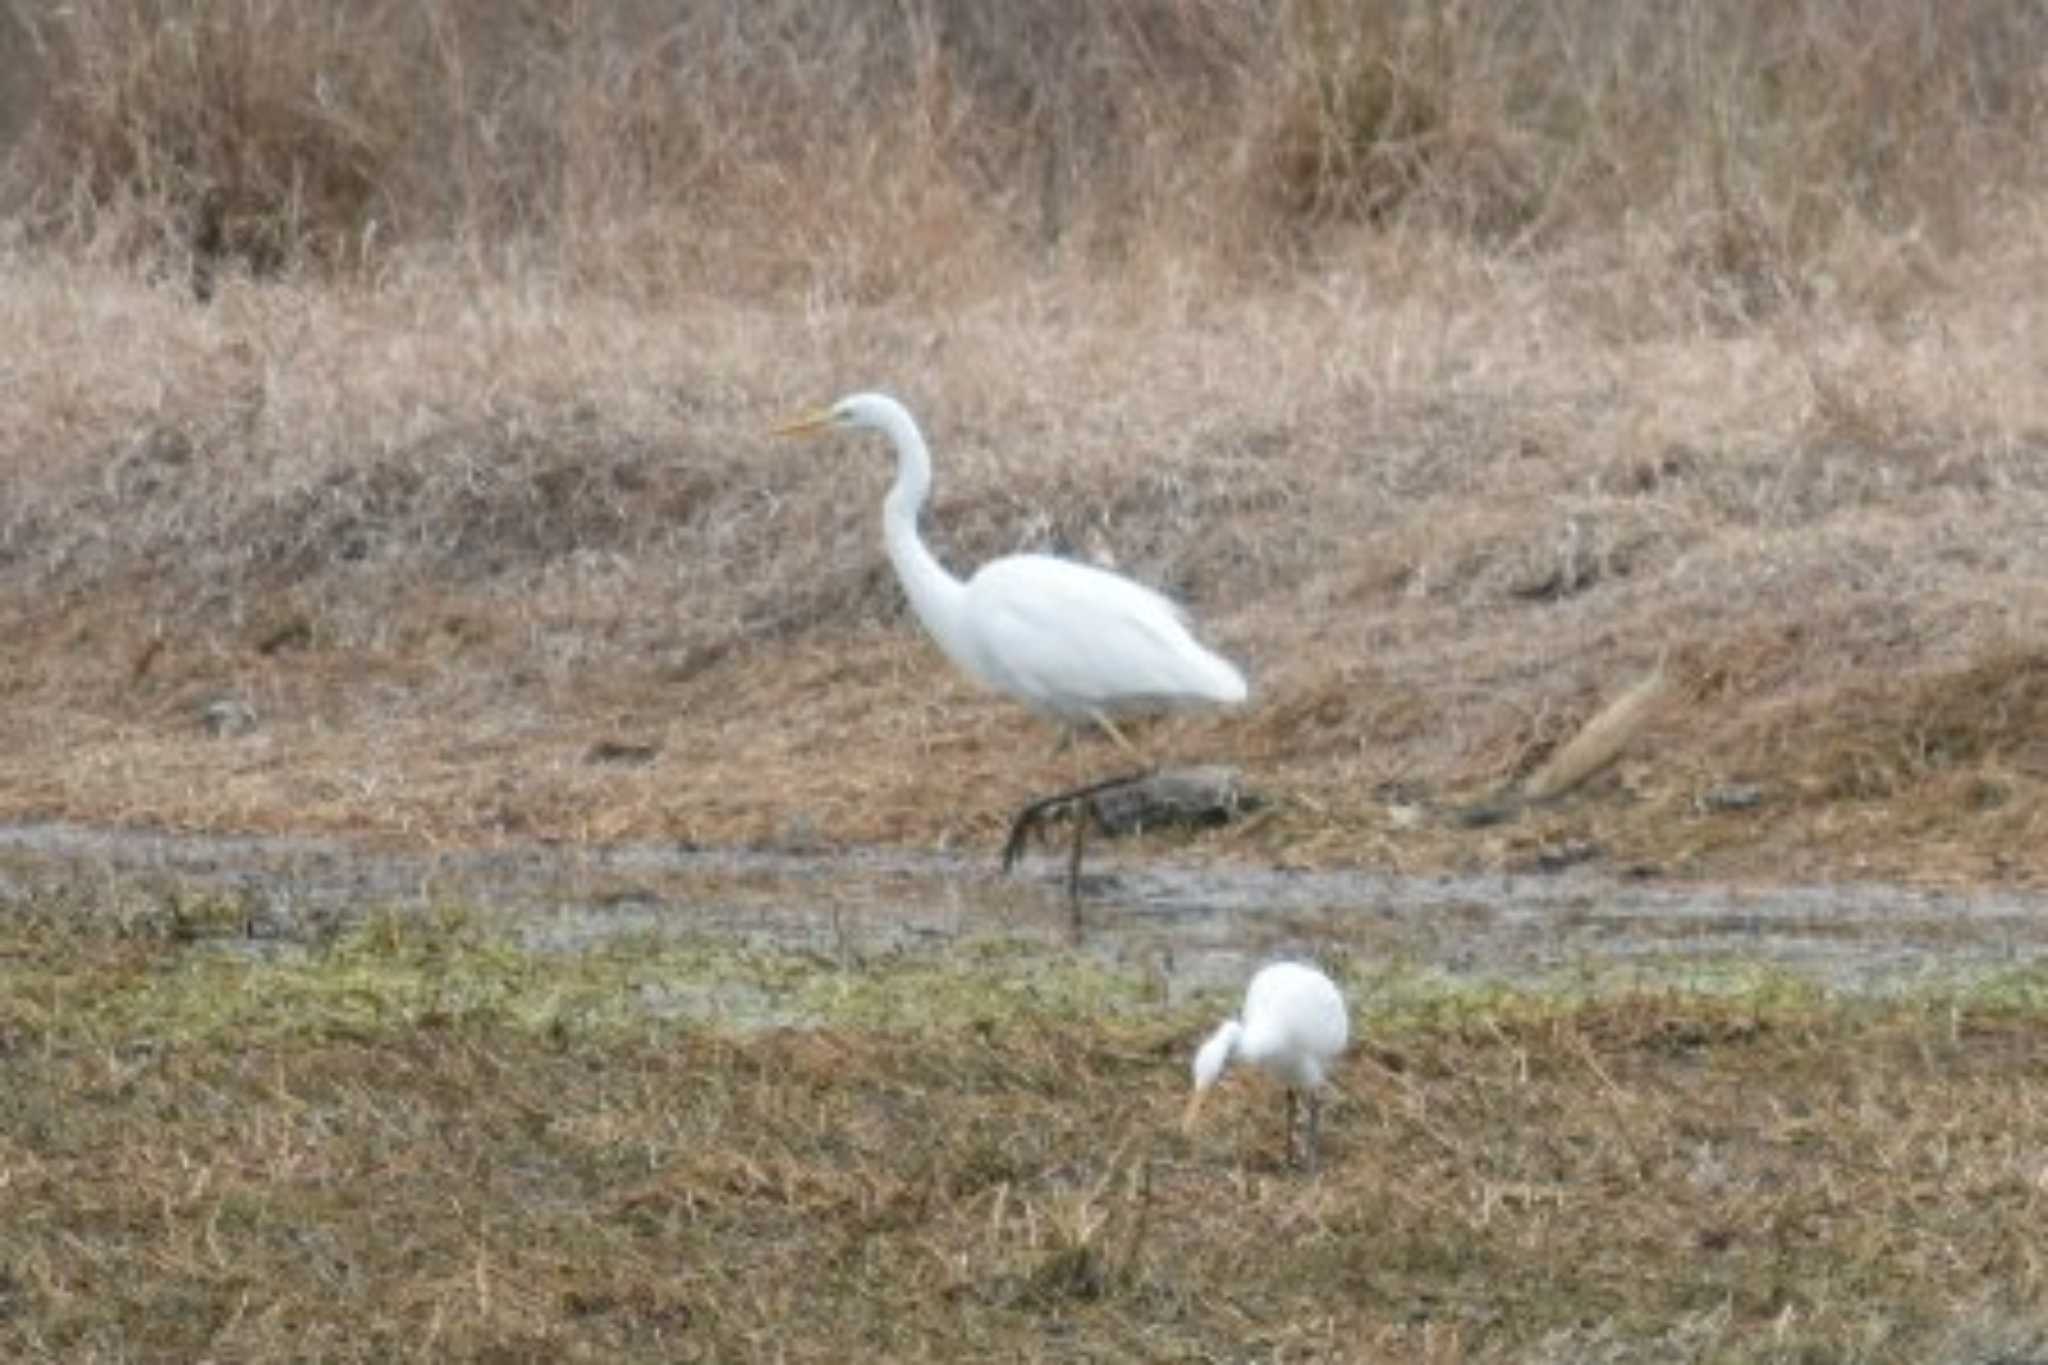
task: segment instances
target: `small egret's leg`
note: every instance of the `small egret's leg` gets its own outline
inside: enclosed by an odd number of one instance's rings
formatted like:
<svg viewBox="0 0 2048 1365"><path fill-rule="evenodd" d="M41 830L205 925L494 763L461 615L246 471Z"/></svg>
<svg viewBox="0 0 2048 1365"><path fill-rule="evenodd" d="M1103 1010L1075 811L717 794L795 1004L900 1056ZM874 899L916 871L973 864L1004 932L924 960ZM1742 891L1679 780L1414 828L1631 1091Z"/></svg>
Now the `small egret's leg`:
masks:
<svg viewBox="0 0 2048 1365"><path fill-rule="evenodd" d="M1322 1102L1320 1092L1313 1090L1305 1096L1306 1116L1305 1135L1306 1171L1313 1176L1319 1170L1319 1122Z"/></svg>
<svg viewBox="0 0 2048 1365"><path fill-rule="evenodd" d="M1287 1114L1285 1133L1285 1159L1292 1165L1297 1159L1296 1135L1298 1126L1301 1101L1301 1094L1294 1086L1287 1086L1286 1091Z"/></svg>

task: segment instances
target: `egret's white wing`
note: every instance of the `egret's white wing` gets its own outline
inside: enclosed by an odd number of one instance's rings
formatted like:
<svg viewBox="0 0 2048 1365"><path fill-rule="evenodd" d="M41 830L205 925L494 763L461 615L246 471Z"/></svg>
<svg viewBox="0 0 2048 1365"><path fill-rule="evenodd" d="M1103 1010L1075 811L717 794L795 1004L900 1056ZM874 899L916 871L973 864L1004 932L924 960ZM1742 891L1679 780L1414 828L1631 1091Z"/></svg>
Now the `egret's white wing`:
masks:
<svg viewBox="0 0 2048 1365"><path fill-rule="evenodd" d="M962 611L962 632L978 670L990 682L1054 713L1075 717L1132 707L1207 702L1235 703L1247 695L1244 680L1235 668L1197 643L1187 632L1183 611L1165 597L1128 579L1097 568L1049 556L1020 555L988 563L970 580Z"/></svg>

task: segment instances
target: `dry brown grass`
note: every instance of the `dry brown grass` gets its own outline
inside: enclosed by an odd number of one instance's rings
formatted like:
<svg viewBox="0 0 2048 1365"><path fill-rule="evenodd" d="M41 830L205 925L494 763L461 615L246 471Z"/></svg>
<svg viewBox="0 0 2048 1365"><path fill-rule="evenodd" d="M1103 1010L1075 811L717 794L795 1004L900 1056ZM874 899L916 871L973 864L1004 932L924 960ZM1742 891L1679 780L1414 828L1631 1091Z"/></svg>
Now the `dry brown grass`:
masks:
<svg viewBox="0 0 2048 1365"><path fill-rule="evenodd" d="M940 464L929 534L956 568L1023 546L1097 554L1184 597L1256 681L1249 713L1170 726L1160 750L1237 761L1278 804L1215 846L1248 856L1425 867L1513 863L1561 839L1680 873L2039 878L2042 776L2010 713L1955 704L1938 747L1920 741L1929 696L1992 697L2040 651L2048 480L2029 303L2043 264L2038 15L2020 4L1590 5L1213 5L565 7L92 3L14 14L15 127L0 255L0 470L0 814L473 841L507 830L571 839L987 841L1017 797L1069 776L1032 722L955 680L909 625L875 541L887 455L866 445L783 446L760 435L775 416L858 386L895 388L927 419ZM1642 668L1668 655L1676 695L1607 775L1515 826L1473 832L1409 817L1529 777ZM212 304L189 300L194 213L218 190L277 252L218 248ZM201 719L221 699L253 708L253 732L215 736ZM644 766L589 761L608 740L659 750ZM1708 799L1729 783L1760 789L1747 812Z"/></svg>
<svg viewBox="0 0 2048 1365"><path fill-rule="evenodd" d="M1077 0L922 0L891 6L736 0L697 4L278 4L271 0L81 0L55 9L16 5L0 82L27 92L0 103L0 137L19 140L9 195L37 234L169 265L338 266L376 276L397 250L431 243L486 269L516 261L633 297L709 278L728 291L936 301L1051 256L1125 267L1163 249L1254 276L1339 243L1350 226L1400 224L1520 251L1587 237L1645 237L1698 287L1684 305L1715 325L1740 325L1806 299L1845 238L1872 228L1956 247L1972 239L1986 203L2039 188L2044 20L2025 0L1648 4L1617 11L1600 0L1297 0L1269 7L1196 0L1094 5Z"/></svg>
<svg viewBox="0 0 2048 1365"><path fill-rule="evenodd" d="M1612 337L1571 298L1627 285L1554 259L1512 266L1413 240L1284 290L1215 299L1047 282L959 312L624 308L531 285L457 285L423 264L405 286L366 292L236 285L205 311L96 267L14 257L0 314L24 346L0 386L6 710L0 801L8 814L467 839L509 829L569 838L774 839L796 822L845 841L993 839L1004 806L1068 772L1033 721L955 679L906 618L876 540L888 454L865 443L779 444L759 434L787 409L869 382L898 387L926 416L940 464L929 534L956 567L1020 546L1074 546L1181 594L1257 684L1250 712L1176 723L1161 750L1238 761L1283 804L1236 845L1259 856L1423 866L1492 861L1569 830L1676 871L2038 876L2040 780L2008 718L1953 708L1992 737L1815 804L1806 777L1847 741L1884 751L1911 744L1916 689L1959 686L2037 653L2043 604L2041 398L2007 303L2041 265L2028 218L1896 330L1846 306L1740 334L1645 344ZM1378 793L1398 788L1453 800L1528 775L1630 678L1668 651L1677 695L1609 779L1506 834L1395 828ZM1700 815L1695 800L1724 782L1763 783L1764 812ZM220 695L256 708L255 734L214 738L198 717ZM586 762L606 738L661 746L643 768ZM1949 784L1984 775L2004 791L1995 807L1952 800Z"/></svg>
<svg viewBox="0 0 2048 1365"><path fill-rule="evenodd" d="M1967 1365L2033 1358L2048 1340L2048 1295L2038 1250L2048 1046L2031 977L1964 999L1854 1006L1778 986L1735 1001L1640 995L1574 1005L1500 997L1385 1006L1359 982L1363 1043L1343 1066L1316 1179L1284 1167L1276 1093L1250 1079L1228 1083L1196 1140L1173 1124L1207 1011L1136 1009L1126 986L1007 990L1018 961L836 965L614 950L534 962L460 926L378 921L301 959L231 957L148 911L79 899L0 906L0 1178L0 1351L22 1359L1025 1359L1663 1360L1910 1359ZM809 1027L752 1034L638 1016L641 982L676 988L757 974L782 997L865 1001Z"/></svg>

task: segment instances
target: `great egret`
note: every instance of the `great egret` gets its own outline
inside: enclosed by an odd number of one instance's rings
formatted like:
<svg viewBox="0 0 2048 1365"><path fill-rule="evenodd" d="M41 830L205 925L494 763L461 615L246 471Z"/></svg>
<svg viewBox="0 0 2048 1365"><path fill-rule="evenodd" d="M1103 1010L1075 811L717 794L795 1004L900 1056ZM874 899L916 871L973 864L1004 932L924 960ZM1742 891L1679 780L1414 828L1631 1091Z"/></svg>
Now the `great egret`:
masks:
<svg viewBox="0 0 2048 1365"><path fill-rule="evenodd" d="M1117 713L1201 704L1238 705L1249 693L1239 669L1193 640L1180 607L1147 587L1106 570L1044 554L1016 554L992 560L963 583L941 566L922 541L916 525L933 481L929 451L914 418L898 401L882 393L858 393L778 429L781 435L831 428L876 430L890 438L897 456L897 478L883 505L887 552L917 616L948 658L971 677L1070 727L1092 723L1126 746L1111 719Z"/></svg>
<svg viewBox="0 0 2048 1365"><path fill-rule="evenodd" d="M1289 1148L1291 1154L1298 1107L1306 1108L1304 1152L1308 1169L1315 1169L1321 1088L1332 1063L1349 1042L1349 1025L1345 1003L1336 985L1317 968L1296 962L1277 962L1261 968L1250 981L1241 1015L1222 1024L1197 1051L1192 1064L1194 1089L1183 1118L1183 1130L1192 1132L1206 1094L1233 1061L1243 1061L1264 1070L1287 1087Z"/></svg>
<svg viewBox="0 0 2048 1365"><path fill-rule="evenodd" d="M1119 574L1045 554L1014 554L988 562L964 582L946 571L920 539L917 522L933 481L929 450L911 414L889 395L864 391L776 429L786 436L828 429L871 429L888 436L896 452L898 473L883 506L886 549L916 615L949 659L966 674L1064 726L1067 732L1093 724L1128 752L1136 752L1115 726L1114 716L1128 712L1244 703L1249 691L1240 670L1193 639L1183 610L1160 594ZM1049 806L1085 799L1102 783L1028 806L1014 829L1004 866L1013 860L1025 834ZM1079 825L1069 895L1078 885Z"/></svg>

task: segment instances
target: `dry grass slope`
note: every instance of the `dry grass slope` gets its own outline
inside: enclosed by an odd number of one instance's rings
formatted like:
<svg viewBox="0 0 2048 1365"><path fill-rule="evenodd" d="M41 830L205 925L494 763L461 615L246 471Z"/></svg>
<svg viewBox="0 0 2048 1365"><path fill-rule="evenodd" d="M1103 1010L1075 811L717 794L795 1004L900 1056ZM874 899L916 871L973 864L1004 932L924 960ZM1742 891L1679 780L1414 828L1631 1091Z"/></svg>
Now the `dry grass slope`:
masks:
<svg viewBox="0 0 2048 1365"><path fill-rule="evenodd" d="M776 415L861 385L897 388L927 419L940 459L931 535L956 567L1020 546L1098 555L1189 600L1258 684L1252 713L1168 729L1161 748L1242 763L1280 802L1216 847L1254 857L1425 867L1516 864L1561 841L1673 873L2038 878L2043 774L2020 727L2042 634L2047 467L2029 308L2041 260L2042 19L2019 2L1607 7L1595 4L979 5L284 6L93 1L9 18L0 321L18 341L0 375L1 814L232 828L316 827L406 839L565 838L991 840L999 809L1055 772L1030 722L958 685L910 630L874 541L885 456L855 443L780 449L759 435ZM1474 834L1401 817L1529 779L1621 686L1663 656L1674 696L1601 774L1517 824ZM610 743L654 755L640 767L586 761ZM256 725L220 735L220 705Z"/></svg>

